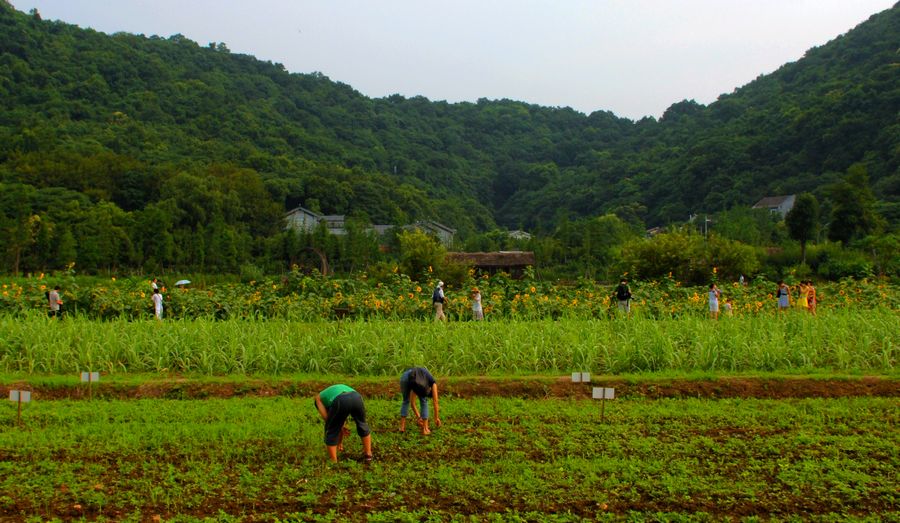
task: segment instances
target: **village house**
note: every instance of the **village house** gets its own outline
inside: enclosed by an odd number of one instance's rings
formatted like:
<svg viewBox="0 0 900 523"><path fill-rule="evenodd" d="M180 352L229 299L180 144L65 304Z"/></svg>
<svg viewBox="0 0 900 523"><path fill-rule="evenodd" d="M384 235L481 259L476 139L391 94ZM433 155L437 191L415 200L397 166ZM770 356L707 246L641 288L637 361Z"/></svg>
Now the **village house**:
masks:
<svg viewBox="0 0 900 523"><path fill-rule="evenodd" d="M772 214L777 213L781 216L782 220L792 208L796 199L796 195L790 194L792 195L765 197L758 201L752 208L757 209L768 209Z"/></svg>
<svg viewBox="0 0 900 523"><path fill-rule="evenodd" d="M322 215L301 206L298 206L285 214L285 220L286 228L306 233L312 232L320 224L324 224L328 232L335 235L346 235L345 215ZM418 221L412 224L401 226L406 230L420 230L436 237L443 245L448 246L452 243L456 230L434 221ZM373 224L365 229L380 236L385 234L396 227L396 225Z"/></svg>

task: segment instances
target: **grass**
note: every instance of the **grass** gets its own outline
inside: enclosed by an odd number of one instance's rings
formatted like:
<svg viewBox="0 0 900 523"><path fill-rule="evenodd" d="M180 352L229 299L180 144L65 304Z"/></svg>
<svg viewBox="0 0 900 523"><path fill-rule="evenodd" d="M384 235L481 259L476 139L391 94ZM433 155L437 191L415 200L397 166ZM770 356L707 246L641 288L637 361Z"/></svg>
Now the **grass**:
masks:
<svg viewBox="0 0 900 523"><path fill-rule="evenodd" d="M223 374L256 375L324 374L394 376L410 365L425 365L441 375L565 373L577 368L600 374L655 373L737 373L748 372L895 373L900 352L900 317L893 310L877 309L865 311L837 310L811 316L797 312L783 316L751 315L715 320L693 316L671 319L624 318L620 319L466 322L443 324L415 321L290 322L285 320L99 321L77 318L55 321L36 314L0 317L0 372L22 374L71 374L90 369L112 374L173 372L215 375Z"/></svg>
<svg viewBox="0 0 900 523"><path fill-rule="evenodd" d="M0 517L23 520L76 519L140 521L156 517L176 521L251 521L292 520L449 521L453 520L556 521L643 519L707 520L755 518L836 520L900 518L896 472L900 467L898 417L895 398L773 400L616 400L606 405L606 423L599 423L598 403L585 400L453 399L442 402L443 427L429 437L395 432L400 401L366 400L377 460L368 467L353 460L361 451L358 437L352 435L341 463L332 467L325 462L321 425L308 398L283 398L191 401L38 401L25 408L25 429L14 428L14 409L4 408L0 422Z"/></svg>

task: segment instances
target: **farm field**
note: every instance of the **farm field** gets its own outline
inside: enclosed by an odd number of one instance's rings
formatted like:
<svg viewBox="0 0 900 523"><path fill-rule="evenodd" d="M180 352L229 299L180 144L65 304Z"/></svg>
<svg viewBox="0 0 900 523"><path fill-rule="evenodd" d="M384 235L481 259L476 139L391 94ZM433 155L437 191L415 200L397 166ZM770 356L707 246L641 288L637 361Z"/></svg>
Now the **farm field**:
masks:
<svg viewBox="0 0 900 523"><path fill-rule="evenodd" d="M601 423L598 402L585 399L527 399L486 396L463 399L447 396L441 404L444 425L430 436L396 431L399 401L368 399L367 404L376 460L367 466L359 462L360 439L351 434L340 464L330 465L325 461L321 424L308 396L193 400L36 401L25 408L22 428L15 428L15 409L5 406L0 433L0 518L12 521L68 519L131 521L275 521L441 521L720 520L725 519L886 520L900 518L897 471L900 467L897 397L890 397L781 399L653 399L626 395L608 402Z"/></svg>
<svg viewBox="0 0 900 523"><path fill-rule="evenodd" d="M40 314L0 315L0 372L15 374L70 374L90 370L111 374L176 372L200 374L277 375L289 374L394 376L410 365L425 365L439 375L566 373L576 369L607 374L659 372L684 372L893 373L900 355L900 315L895 310L884 309L823 311L817 317L797 311L781 315L743 315L712 320L702 314L663 319L644 318L511 320L478 322L452 322L369 320L302 322L283 320L247 320L99 321L76 317L55 321Z"/></svg>

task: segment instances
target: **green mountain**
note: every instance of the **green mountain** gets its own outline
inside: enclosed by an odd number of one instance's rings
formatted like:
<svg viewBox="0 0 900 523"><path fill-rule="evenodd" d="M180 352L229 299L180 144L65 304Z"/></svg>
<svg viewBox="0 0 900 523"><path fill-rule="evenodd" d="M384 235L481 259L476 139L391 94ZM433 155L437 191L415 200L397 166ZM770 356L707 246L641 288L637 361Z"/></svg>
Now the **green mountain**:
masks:
<svg viewBox="0 0 900 523"><path fill-rule="evenodd" d="M290 74L277 64L229 52L224 44L199 45L179 35L166 38L118 33L109 35L23 13L0 0L0 167L2 230L12 244L44 235L46 256L62 256L71 245L99 244L97 255L80 260L89 266L115 255L139 266L149 258L175 263L217 265L210 258L262 253L260 239L277 235L281 213L299 204L327 213L348 214L378 223L402 223L430 217L458 229L461 236L500 225L550 231L561 217L593 216L613 212L634 224L661 225L696 214L750 204L765 195L811 191L821 195L855 163L864 166L883 213L895 224L900 222L900 53L900 8L895 5L844 35L707 106L686 100L672 105L660 119L627 120L604 111L585 115L567 108L548 108L507 100L452 104L398 96L373 100L320 74ZM158 230L165 240L144 241Z"/></svg>

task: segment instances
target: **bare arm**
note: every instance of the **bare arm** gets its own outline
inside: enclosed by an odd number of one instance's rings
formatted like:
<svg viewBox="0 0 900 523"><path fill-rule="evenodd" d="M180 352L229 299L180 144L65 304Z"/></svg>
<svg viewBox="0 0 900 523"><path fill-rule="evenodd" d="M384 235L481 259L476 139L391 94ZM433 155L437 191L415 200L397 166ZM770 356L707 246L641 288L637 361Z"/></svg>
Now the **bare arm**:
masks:
<svg viewBox="0 0 900 523"><path fill-rule="evenodd" d="M432 386L432 397L434 405L435 417L435 425L440 428L441 422L439 412L438 390L438 386L436 382Z"/></svg>
<svg viewBox="0 0 900 523"><path fill-rule="evenodd" d="M319 395L320 394L316 394L315 399L315 403L318 411L323 420L327 420L328 414L327 410L324 405Z"/></svg>
<svg viewBox="0 0 900 523"><path fill-rule="evenodd" d="M414 392L410 392L410 406L417 420L420 418L420 414L416 404L418 400L418 396Z"/></svg>

